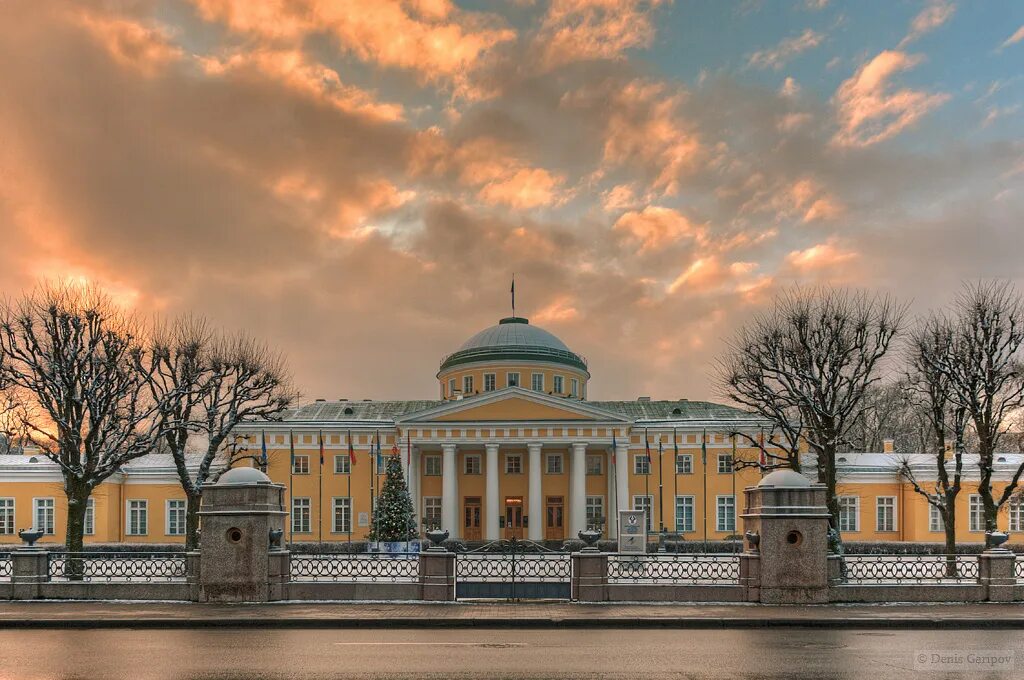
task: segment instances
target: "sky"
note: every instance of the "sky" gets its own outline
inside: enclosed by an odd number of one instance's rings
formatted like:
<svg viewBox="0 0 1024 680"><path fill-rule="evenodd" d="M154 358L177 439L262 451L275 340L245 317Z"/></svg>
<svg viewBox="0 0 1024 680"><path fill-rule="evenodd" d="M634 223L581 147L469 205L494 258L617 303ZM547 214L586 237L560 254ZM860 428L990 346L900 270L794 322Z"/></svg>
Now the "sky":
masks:
<svg viewBox="0 0 1024 680"><path fill-rule="evenodd" d="M509 314L509 282L515 273L518 313L559 336L591 363L591 399L718 399L711 366L734 330L789 285L860 287L895 295L919 314L948 303L964 280L995 277L1024 281L1024 3L1017 0L738 0L125 0L115 1L0 0L0 291L11 297L47 278L97 283L140 316L199 314L232 331L243 330L284 351L303 399L437 398L437 362L474 333Z"/></svg>

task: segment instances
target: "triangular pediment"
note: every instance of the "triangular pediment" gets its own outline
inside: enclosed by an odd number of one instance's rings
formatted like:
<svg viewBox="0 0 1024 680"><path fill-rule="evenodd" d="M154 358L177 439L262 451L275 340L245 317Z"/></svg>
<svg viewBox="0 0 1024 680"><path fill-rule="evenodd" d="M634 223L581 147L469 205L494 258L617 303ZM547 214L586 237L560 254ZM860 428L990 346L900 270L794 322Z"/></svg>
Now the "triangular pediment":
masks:
<svg viewBox="0 0 1024 680"><path fill-rule="evenodd" d="M622 416L589 405L583 402L555 397L520 388L514 387L486 394L453 401L428 410L409 414L399 421L403 423L424 422L577 422L581 421L600 422L627 422Z"/></svg>

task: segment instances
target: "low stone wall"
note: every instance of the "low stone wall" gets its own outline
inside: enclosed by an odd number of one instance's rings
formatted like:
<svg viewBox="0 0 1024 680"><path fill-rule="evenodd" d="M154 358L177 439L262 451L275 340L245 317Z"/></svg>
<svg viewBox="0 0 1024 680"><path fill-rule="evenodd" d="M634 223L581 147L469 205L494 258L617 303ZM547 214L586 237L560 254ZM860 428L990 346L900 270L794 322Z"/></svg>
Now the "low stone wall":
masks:
<svg viewBox="0 0 1024 680"><path fill-rule="evenodd" d="M634 584L608 584L607 589L607 601L620 602L688 602L699 603L722 602L744 602L746 597L746 589L738 585L659 585Z"/></svg>
<svg viewBox="0 0 1024 680"><path fill-rule="evenodd" d="M327 601L333 600L362 601L369 600L422 600L422 587L419 583L334 582L293 581L287 585L285 598L290 600Z"/></svg>
<svg viewBox="0 0 1024 680"><path fill-rule="evenodd" d="M38 599L82 600L178 600L187 601L195 599L192 586L185 582L150 582L128 583L86 582L50 582L38 584Z"/></svg>
<svg viewBox="0 0 1024 680"><path fill-rule="evenodd" d="M829 601L836 603L872 603L917 602L947 603L956 602L968 603L983 602L987 600L986 588L979 584L916 584L848 585L844 584L829 587Z"/></svg>

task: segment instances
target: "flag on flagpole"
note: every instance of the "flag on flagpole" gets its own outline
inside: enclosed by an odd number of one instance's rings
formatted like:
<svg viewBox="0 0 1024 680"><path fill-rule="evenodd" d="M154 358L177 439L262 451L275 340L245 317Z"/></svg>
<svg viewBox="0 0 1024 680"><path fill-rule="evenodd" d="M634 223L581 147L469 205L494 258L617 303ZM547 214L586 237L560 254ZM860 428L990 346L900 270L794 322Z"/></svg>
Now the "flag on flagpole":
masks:
<svg viewBox="0 0 1024 680"><path fill-rule="evenodd" d="M707 461L706 433L706 429L704 429L702 433L701 457L702 465L706 467Z"/></svg>
<svg viewBox="0 0 1024 680"><path fill-rule="evenodd" d="M515 284L514 273L512 276L511 290L510 288L512 307L512 316L515 317Z"/></svg>
<svg viewBox="0 0 1024 680"><path fill-rule="evenodd" d="M324 445L323 440L322 431L318 432L319 440L319 463L321 467L324 465Z"/></svg>
<svg viewBox="0 0 1024 680"><path fill-rule="evenodd" d="M648 466L648 472L652 461L647 429L645 427L645 454Z"/></svg>
<svg viewBox="0 0 1024 680"><path fill-rule="evenodd" d="M675 428L673 428L673 435L674 453L675 457L673 463L674 468L677 466L679 453L677 437Z"/></svg>
<svg viewBox="0 0 1024 680"><path fill-rule="evenodd" d="M290 465L292 470L294 468L295 460L295 453L293 433L290 429L289 434L290 460Z"/></svg>
<svg viewBox="0 0 1024 680"><path fill-rule="evenodd" d="M348 452L350 463L353 467L356 463L356 457L353 446L351 430L348 430Z"/></svg>
<svg viewBox="0 0 1024 680"><path fill-rule="evenodd" d="M261 431L262 442L261 447L261 452L260 465L264 473L266 472L268 464L268 459L266 442L265 431Z"/></svg>
<svg viewBox="0 0 1024 680"><path fill-rule="evenodd" d="M383 456L381 448L381 443L380 439L379 430L375 432L375 443L376 465L376 471L378 475L383 467Z"/></svg>
<svg viewBox="0 0 1024 680"><path fill-rule="evenodd" d="M411 464L411 438L409 433L407 431L407 469Z"/></svg>
<svg viewBox="0 0 1024 680"><path fill-rule="evenodd" d="M619 464L618 457L618 450L616 436L613 429L613 440L612 444L613 448L613 460L616 466L620 465Z"/></svg>

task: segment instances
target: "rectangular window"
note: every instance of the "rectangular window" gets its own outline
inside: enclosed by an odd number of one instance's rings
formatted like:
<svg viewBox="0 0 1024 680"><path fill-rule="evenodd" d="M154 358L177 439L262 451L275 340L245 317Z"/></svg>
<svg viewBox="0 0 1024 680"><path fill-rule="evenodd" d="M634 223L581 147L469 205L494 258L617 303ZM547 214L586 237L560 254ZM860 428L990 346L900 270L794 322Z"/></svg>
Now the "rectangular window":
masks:
<svg viewBox="0 0 1024 680"><path fill-rule="evenodd" d="M426 455L423 457L424 463L424 476L442 476L442 457L438 455Z"/></svg>
<svg viewBox="0 0 1024 680"><path fill-rule="evenodd" d="M944 531L944 525L941 514L938 507L928 502L929 514L929 532L939 532Z"/></svg>
<svg viewBox="0 0 1024 680"><path fill-rule="evenodd" d="M677 496L675 499L675 531L685 533L695 531L695 521L694 514L695 500L694 496Z"/></svg>
<svg viewBox="0 0 1024 680"><path fill-rule="evenodd" d="M95 535L95 499L91 497L87 500L86 511L84 521L84 535Z"/></svg>
<svg viewBox="0 0 1024 680"><path fill-rule="evenodd" d="M896 497L878 497L876 500L876 531L883 532L891 532L896 530Z"/></svg>
<svg viewBox="0 0 1024 680"><path fill-rule="evenodd" d="M522 456L518 454L507 454L505 458L505 474L522 474Z"/></svg>
<svg viewBox="0 0 1024 680"><path fill-rule="evenodd" d="M55 515L53 498L35 498L33 501L33 528L39 530L43 530L45 534L50 535L55 533L54 519Z"/></svg>
<svg viewBox="0 0 1024 680"><path fill-rule="evenodd" d="M291 504L291 520L293 533L311 533L311 498L293 498Z"/></svg>
<svg viewBox="0 0 1024 680"><path fill-rule="evenodd" d="M570 395L573 397L577 397L579 388L579 380L573 377L570 381Z"/></svg>
<svg viewBox="0 0 1024 680"><path fill-rule="evenodd" d="M7 535L15 534L15 498L0 498L0 534Z"/></svg>
<svg viewBox="0 0 1024 680"><path fill-rule="evenodd" d="M532 373L531 378L531 390L543 392L544 390L544 373Z"/></svg>
<svg viewBox="0 0 1024 680"><path fill-rule="evenodd" d="M644 510L646 517L646 529L649 533L652 528L652 514L651 510L653 506L653 496L633 496L633 503L632 508L635 510Z"/></svg>
<svg viewBox="0 0 1024 680"><path fill-rule="evenodd" d="M448 397L453 398L455 394L456 390L456 382L455 378L450 378L448 381Z"/></svg>
<svg viewBox="0 0 1024 680"><path fill-rule="evenodd" d="M564 380L563 376L557 375L553 377L553 390L555 394L560 394L564 393Z"/></svg>
<svg viewBox="0 0 1024 680"><path fill-rule="evenodd" d="M546 457L546 473L552 475L563 474L563 460L561 454L548 454Z"/></svg>
<svg viewBox="0 0 1024 680"><path fill-rule="evenodd" d="M733 470L732 459L731 453L727 454L718 454L717 461L717 472L720 474L731 474Z"/></svg>
<svg viewBox="0 0 1024 680"><path fill-rule="evenodd" d="M474 388L473 375L467 375L463 377L463 394L468 396L473 392Z"/></svg>
<svg viewBox="0 0 1024 680"><path fill-rule="evenodd" d="M969 497L969 531L974 532L980 532L984 530L984 518L983 505L980 494L971 494Z"/></svg>
<svg viewBox="0 0 1024 680"><path fill-rule="evenodd" d="M651 462L646 454L639 454L634 456L634 475L649 475L650 473Z"/></svg>
<svg viewBox="0 0 1024 680"><path fill-rule="evenodd" d="M520 372L507 372L507 378L506 383L507 387L518 387L520 384Z"/></svg>
<svg viewBox="0 0 1024 680"><path fill-rule="evenodd" d="M735 532L735 497L730 495L728 496L718 496L716 502L716 530L719 532Z"/></svg>
<svg viewBox="0 0 1024 680"><path fill-rule="evenodd" d="M839 528L840 532L859 532L859 514L860 498L857 496L838 496L839 512Z"/></svg>
<svg viewBox="0 0 1024 680"><path fill-rule="evenodd" d="M346 452L345 454L334 455L334 470L335 474L344 475L350 474L351 466L351 461L349 456Z"/></svg>
<svg viewBox="0 0 1024 680"><path fill-rule="evenodd" d="M299 475L306 475L310 474L309 469L309 455L297 455L294 456L292 466L292 474Z"/></svg>
<svg viewBox="0 0 1024 680"><path fill-rule="evenodd" d="M127 534L140 536L148 534L148 501L144 500L129 500L128 505Z"/></svg>
<svg viewBox="0 0 1024 680"><path fill-rule="evenodd" d="M484 385L484 392L493 391L496 389L496 374L492 373L486 373L483 375Z"/></svg>
<svg viewBox="0 0 1024 680"><path fill-rule="evenodd" d="M423 520L426 530L439 529L442 521L442 501L441 497L424 497L423 502Z"/></svg>
<svg viewBox="0 0 1024 680"><path fill-rule="evenodd" d="M693 456L690 454L676 454L676 474L693 474Z"/></svg>
<svg viewBox="0 0 1024 680"><path fill-rule="evenodd" d="M166 534L172 536L185 535L186 531L186 500L168 500L166 503Z"/></svg>
<svg viewBox="0 0 1024 680"><path fill-rule="evenodd" d="M1009 531L1014 532L1024 531L1024 500L1019 496L1011 499L1009 503Z"/></svg>
<svg viewBox="0 0 1024 680"><path fill-rule="evenodd" d="M464 459L464 471L466 475L481 475L481 457L477 454L467 454Z"/></svg>
<svg viewBox="0 0 1024 680"><path fill-rule="evenodd" d="M586 475L602 475L602 457L599 455L586 455Z"/></svg>
<svg viewBox="0 0 1024 680"><path fill-rule="evenodd" d="M333 511L333 526L332 531L335 533L349 533L352 529L351 498L347 497L337 497L332 499Z"/></svg>
<svg viewBox="0 0 1024 680"><path fill-rule="evenodd" d="M605 523L604 510L604 496L586 496L586 509L585 514L587 529L602 530Z"/></svg>

